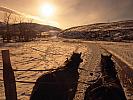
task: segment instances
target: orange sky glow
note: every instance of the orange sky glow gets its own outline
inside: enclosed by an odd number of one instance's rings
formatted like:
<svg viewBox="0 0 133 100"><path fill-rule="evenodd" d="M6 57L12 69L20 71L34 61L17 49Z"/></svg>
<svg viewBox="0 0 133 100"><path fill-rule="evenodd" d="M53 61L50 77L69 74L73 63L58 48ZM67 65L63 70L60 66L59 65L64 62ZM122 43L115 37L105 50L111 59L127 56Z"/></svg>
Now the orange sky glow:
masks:
<svg viewBox="0 0 133 100"><path fill-rule="evenodd" d="M34 22L43 24L55 26L63 29L71 27L76 26L94 23L101 22L105 22L123 20L132 19L133 17L133 13L131 13L133 8L133 0L90 0L0 0L0 14L2 17L1 11L3 11L3 8L9 9L5 11L12 10L22 15L30 18L34 18L33 19Z"/></svg>

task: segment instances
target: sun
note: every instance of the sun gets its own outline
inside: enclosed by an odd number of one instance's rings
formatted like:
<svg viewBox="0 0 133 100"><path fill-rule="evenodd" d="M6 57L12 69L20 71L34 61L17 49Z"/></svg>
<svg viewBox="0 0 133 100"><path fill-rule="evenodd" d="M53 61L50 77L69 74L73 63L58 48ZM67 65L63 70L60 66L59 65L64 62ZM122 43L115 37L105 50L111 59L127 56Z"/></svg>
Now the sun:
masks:
<svg viewBox="0 0 133 100"><path fill-rule="evenodd" d="M46 4L42 6L41 9L41 14L44 16L49 17L53 15L54 13L54 6L50 4Z"/></svg>

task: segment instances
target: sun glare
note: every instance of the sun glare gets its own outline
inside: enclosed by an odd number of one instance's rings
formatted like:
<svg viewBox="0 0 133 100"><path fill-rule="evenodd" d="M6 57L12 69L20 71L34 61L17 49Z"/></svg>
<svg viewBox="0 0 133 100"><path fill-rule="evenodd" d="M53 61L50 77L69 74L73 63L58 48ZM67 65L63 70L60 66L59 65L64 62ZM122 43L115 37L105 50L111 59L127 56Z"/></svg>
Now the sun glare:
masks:
<svg viewBox="0 0 133 100"><path fill-rule="evenodd" d="M41 13L44 17L45 16L49 17L53 15L54 11L54 7L53 6L49 4L46 4L42 6L41 9Z"/></svg>

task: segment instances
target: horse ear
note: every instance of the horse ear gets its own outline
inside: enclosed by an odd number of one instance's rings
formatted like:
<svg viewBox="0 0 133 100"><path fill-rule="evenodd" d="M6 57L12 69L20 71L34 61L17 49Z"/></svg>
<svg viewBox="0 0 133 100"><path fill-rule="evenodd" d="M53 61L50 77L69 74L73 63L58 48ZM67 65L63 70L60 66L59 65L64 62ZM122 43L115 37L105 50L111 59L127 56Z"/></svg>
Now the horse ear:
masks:
<svg viewBox="0 0 133 100"><path fill-rule="evenodd" d="M102 59L104 57L102 53L101 56Z"/></svg>
<svg viewBox="0 0 133 100"><path fill-rule="evenodd" d="M112 54L110 54L109 56L111 59L112 55Z"/></svg>
<svg viewBox="0 0 133 100"><path fill-rule="evenodd" d="M80 57L82 53L83 52L80 52Z"/></svg>

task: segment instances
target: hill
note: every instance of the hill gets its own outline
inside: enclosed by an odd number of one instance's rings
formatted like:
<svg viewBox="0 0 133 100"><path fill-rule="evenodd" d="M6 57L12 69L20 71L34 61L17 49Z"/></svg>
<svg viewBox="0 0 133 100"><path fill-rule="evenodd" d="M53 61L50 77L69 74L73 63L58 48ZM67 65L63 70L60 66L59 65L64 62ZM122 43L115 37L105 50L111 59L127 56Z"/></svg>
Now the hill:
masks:
<svg viewBox="0 0 133 100"><path fill-rule="evenodd" d="M43 33L47 33L47 37L49 36L53 36L57 35L58 32L62 30L61 29L51 26L47 25L43 25L35 23L24 23L10 24L8 25L1 22L0 25L0 40L2 40L4 42L9 42L13 40L13 41L17 41L19 42L24 41L28 41L35 40L38 36L38 38L45 37L45 34L41 34Z"/></svg>
<svg viewBox="0 0 133 100"><path fill-rule="evenodd" d="M133 20L126 20L124 21L113 22L107 23L99 23L87 25L79 26L70 28L62 31L59 35L60 37L67 38L81 39L90 40L99 40L114 41L120 41L129 40L133 40Z"/></svg>
<svg viewBox="0 0 133 100"><path fill-rule="evenodd" d="M61 31L61 29L59 29L59 28L47 25L45 25L34 23L19 23L15 24L10 24L9 28L12 30L15 26L15 30L19 30L20 26L21 27L25 28L23 27L28 28L29 28L35 31L41 32L45 32L53 30L54 31ZM5 30L6 29L6 25L4 23L0 22L0 28L1 30Z"/></svg>

